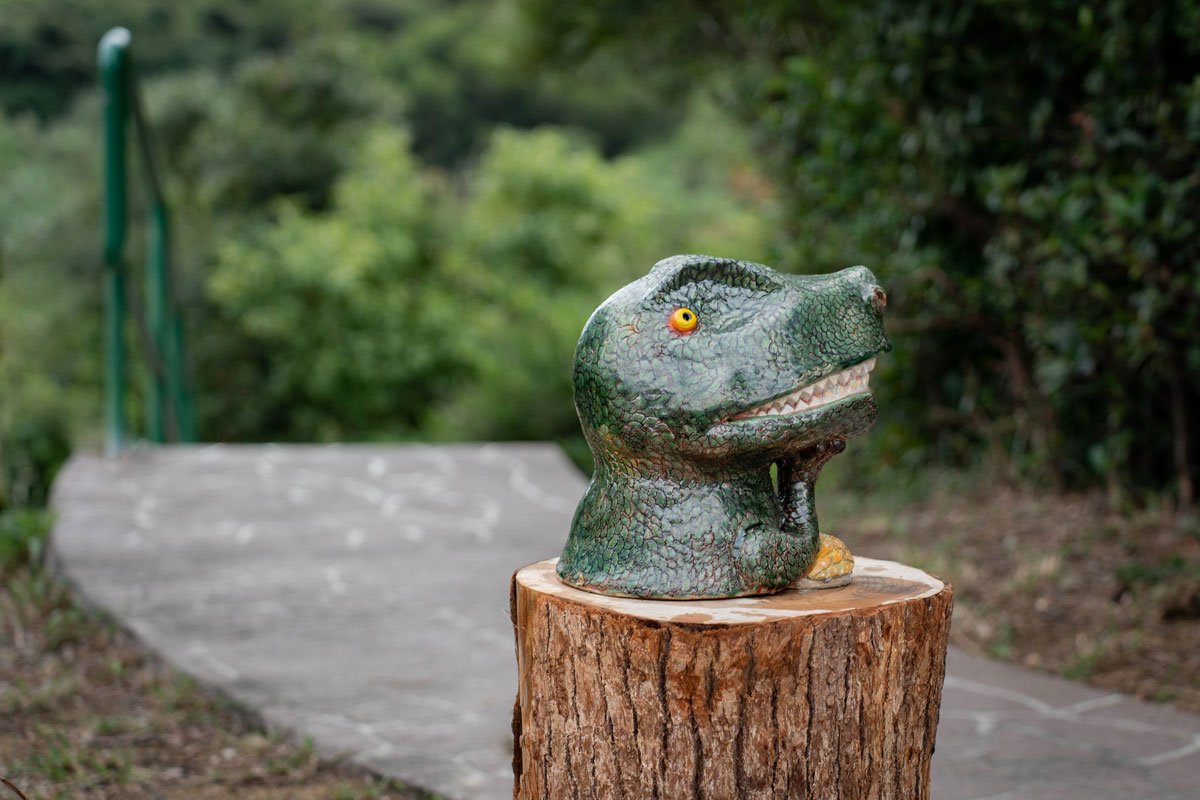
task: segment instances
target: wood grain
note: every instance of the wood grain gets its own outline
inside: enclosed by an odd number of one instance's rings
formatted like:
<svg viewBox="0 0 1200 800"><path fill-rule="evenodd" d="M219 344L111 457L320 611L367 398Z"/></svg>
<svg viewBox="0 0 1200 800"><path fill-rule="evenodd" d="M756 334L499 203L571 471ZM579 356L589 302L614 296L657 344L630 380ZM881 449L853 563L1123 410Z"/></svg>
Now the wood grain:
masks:
<svg viewBox="0 0 1200 800"><path fill-rule="evenodd" d="M928 797L929 770L938 718L952 603L951 587L920 571L891 562L857 558L854 583L838 589L786 592L766 597L708 601L647 601L588 594L558 582L553 559L525 567L513 576L511 608L516 633L519 685L514 714L514 797L522 800L576 798L639 800L754 798L824 798L844 800L920 800Z"/></svg>

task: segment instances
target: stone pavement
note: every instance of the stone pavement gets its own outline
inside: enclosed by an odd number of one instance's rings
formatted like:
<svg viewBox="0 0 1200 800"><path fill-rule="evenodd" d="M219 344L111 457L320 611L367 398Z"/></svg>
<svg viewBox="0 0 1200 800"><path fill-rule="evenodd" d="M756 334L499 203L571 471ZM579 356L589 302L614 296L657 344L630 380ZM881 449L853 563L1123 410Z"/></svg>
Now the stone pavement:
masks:
<svg viewBox="0 0 1200 800"><path fill-rule="evenodd" d="M136 450L116 461L80 455L71 461L56 483L51 558L85 600L111 613L168 661L257 711L267 723L311 736L321 751L345 753L357 763L460 800L511 797L511 708L515 685L513 642L507 611L508 576L517 567L558 553L583 482L576 470L554 446L506 444L463 446L219 446ZM940 800L1073 800L1114 799L1197 800L1200 796L1200 717L971 657L952 648L934 766L933 795Z"/></svg>

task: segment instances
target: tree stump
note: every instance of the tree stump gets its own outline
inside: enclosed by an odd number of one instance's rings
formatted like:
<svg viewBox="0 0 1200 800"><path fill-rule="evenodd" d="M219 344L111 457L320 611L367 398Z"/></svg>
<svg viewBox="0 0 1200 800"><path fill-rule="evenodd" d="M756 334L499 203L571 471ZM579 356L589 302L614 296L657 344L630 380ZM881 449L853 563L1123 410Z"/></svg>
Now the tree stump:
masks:
<svg viewBox="0 0 1200 800"><path fill-rule="evenodd" d="M731 798L812 798L850 800L918 800L929 797L929 775L940 706L952 601L952 587L926 573L892 562L857 557L853 584L837 589L786 592L764 597L699 601L636 600L585 593L560 582L551 559L522 568L512 578L511 611L516 631L519 685L514 714L514 796L517 800L580 798L725 800Z"/></svg>

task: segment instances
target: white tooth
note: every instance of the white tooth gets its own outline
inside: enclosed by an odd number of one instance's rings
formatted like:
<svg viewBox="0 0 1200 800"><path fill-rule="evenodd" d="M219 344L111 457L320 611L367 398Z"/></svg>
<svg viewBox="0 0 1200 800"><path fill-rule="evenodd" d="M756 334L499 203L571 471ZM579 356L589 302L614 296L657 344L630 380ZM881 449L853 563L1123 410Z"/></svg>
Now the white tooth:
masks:
<svg viewBox="0 0 1200 800"><path fill-rule="evenodd" d="M854 394L865 392L869 387L870 372L875 367L876 359L872 358L827 377L808 386L802 387L787 395L761 405L736 417L740 418L774 416L818 408Z"/></svg>

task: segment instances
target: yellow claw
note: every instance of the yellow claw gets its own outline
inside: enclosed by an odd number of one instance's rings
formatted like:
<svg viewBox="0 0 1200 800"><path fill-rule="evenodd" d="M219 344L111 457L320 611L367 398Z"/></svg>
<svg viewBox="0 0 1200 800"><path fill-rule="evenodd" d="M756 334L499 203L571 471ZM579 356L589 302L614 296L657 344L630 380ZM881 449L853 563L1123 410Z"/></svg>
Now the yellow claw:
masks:
<svg viewBox="0 0 1200 800"><path fill-rule="evenodd" d="M806 577L800 580L798 588L830 588L844 585L850 582L854 564L853 556L843 542L835 536L820 533L818 553Z"/></svg>

